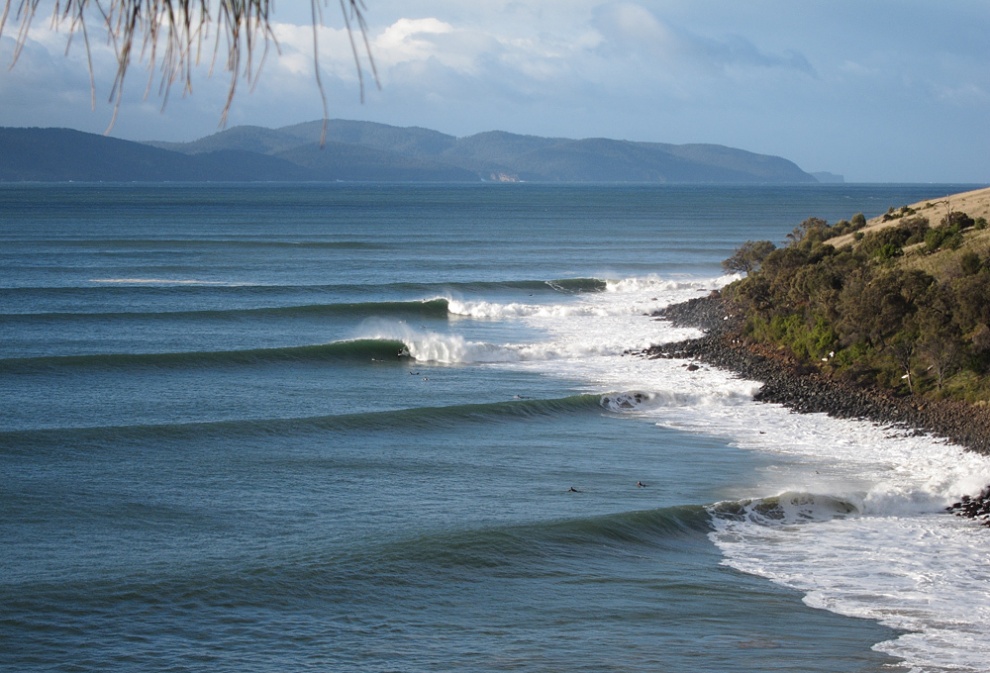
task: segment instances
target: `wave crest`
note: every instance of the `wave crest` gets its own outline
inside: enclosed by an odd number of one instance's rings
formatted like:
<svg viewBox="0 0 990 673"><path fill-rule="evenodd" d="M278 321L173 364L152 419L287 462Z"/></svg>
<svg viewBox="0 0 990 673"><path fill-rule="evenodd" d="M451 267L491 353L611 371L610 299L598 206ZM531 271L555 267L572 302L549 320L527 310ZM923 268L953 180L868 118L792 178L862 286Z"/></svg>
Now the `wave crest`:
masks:
<svg viewBox="0 0 990 673"><path fill-rule="evenodd" d="M569 279L559 279L548 281L545 283L555 290L562 293L571 294L589 292L601 292L606 290L607 286L607 282L597 278L571 278Z"/></svg>
<svg viewBox="0 0 990 673"><path fill-rule="evenodd" d="M610 393L601 397L601 406L612 412L620 413L639 410L654 399L654 394L635 391L630 392L616 393Z"/></svg>
<svg viewBox="0 0 990 673"><path fill-rule="evenodd" d="M860 507L848 499L829 495L789 491L776 496L735 501L724 501L711 506L710 510L715 520L730 521L747 521L766 526L790 525L826 521L854 516L861 513Z"/></svg>
<svg viewBox="0 0 990 673"><path fill-rule="evenodd" d="M609 315L606 307L591 306L579 304L555 304L549 305L520 303L516 302L505 304L483 301L468 301L449 299L447 307L450 314L457 316L487 320L497 320L515 318L555 318L589 316L600 316Z"/></svg>

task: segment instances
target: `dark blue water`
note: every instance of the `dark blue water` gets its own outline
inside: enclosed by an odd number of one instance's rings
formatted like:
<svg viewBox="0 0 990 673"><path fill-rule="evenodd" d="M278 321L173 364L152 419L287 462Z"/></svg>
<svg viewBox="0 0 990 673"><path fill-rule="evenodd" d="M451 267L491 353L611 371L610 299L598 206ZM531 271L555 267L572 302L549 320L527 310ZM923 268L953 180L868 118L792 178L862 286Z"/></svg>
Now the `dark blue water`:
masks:
<svg viewBox="0 0 990 673"><path fill-rule="evenodd" d="M705 507L751 484L770 459L707 434L666 428L611 408L580 373L580 359L622 356L589 324L585 351L557 343L533 316L572 316L584 297L608 295L607 281L655 277L686 283L718 277L720 261L745 239L778 240L811 214L834 221L958 190L951 186L714 187L465 185L68 185L0 185L0 466L0 669L14 671L439 671L882 671L894 661L870 647L897 634L878 624L808 608L799 593L724 566Z"/></svg>

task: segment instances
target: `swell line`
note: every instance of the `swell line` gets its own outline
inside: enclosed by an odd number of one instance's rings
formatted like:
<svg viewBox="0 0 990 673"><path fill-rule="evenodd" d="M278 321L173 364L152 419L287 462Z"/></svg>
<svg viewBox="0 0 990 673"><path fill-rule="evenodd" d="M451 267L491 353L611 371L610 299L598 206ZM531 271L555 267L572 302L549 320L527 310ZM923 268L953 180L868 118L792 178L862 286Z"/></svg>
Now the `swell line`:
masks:
<svg viewBox="0 0 990 673"><path fill-rule="evenodd" d="M253 297L271 295L355 296L368 295L420 295L431 296L444 295L450 292L485 294L504 291L543 292L571 294L586 292L604 292L607 288L607 281L596 278L535 279L501 280L466 280L435 283L404 282L371 284L283 284L258 283L243 279L213 280L200 280L180 277L172 278L106 277L89 279L85 285L31 285L3 287L6 298L14 300L56 298L61 297L82 299L93 296L129 296L134 294L197 295L249 296Z"/></svg>
<svg viewBox="0 0 990 673"><path fill-rule="evenodd" d="M55 254L77 254L80 249L84 250L93 249L99 251L142 251L147 250L183 253L191 249L218 248L226 250L245 249L261 249L266 250L280 248L298 250L313 249L366 250L387 250L393 248L393 244L358 240L343 240L335 241L306 239L294 240L199 238L176 239L172 238L66 238L44 243L49 246L56 247ZM25 239L29 243L36 243L31 239Z"/></svg>
<svg viewBox="0 0 990 673"><path fill-rule="evenodd" d="M553 399L520 399L496 402L430 407L312 417L240 420L150 425L104 426L9 431L0 433L0 447L6 452L22 452L38 446L71 444L77 448L129 443L196 440L212 438L293 436L310 433L384 430L393 434L398 427L405 431L446 429L467 424L487 424L500 421L516 421L572 414L608 412L599 395L583 394Z"/></svg>
<svg viewBox="0 0 990 673"><path fill-rule="evenodd" d="M688 538L704 539L712 530L710 513L702 505L684 505L657 509L625 512L572 519L544 521L449 533L428 534L402 543L392 552L404 559L449 566L490 567L508 564L518 557L527 557L561 553L580 554L582 550L592 549L596 555L607 549L626 550L631 547L658 546L674 538Z"/></svg>
<svg viewBox="0 0 990 673"><path fill-rule="evenodd" d="M145 320L214 319L234 320L241 319L318 317L329 316L405 316L427 318L443 318L448 316L448 300L443 297L429 300L415 301L369 302L328 304L313 304L292 306L218 310L214 309L185 311L140 311L102 312L59 312L0 314L0 319L24 322L30 320L47 321L140 319Z"/></svg>
<svg viewBox="0 0 990 673"><path fill-rule="evenodd" d="M266 606L292 604L295 593L311 601L315 595L337 600L346 593L355 601L360 593L427 581L448 581L453 577L476 578L478 572L545 572L546 558L583 563L585 559L613 555L626 556L631 549L656 550L705 543L711 528L708 514L701 505L686 505L573 519L434 532L398 540L378 541L372 536L356 547L339 552L293 552L273 558L253 558L247 564L232 568L229 561L216 559L198 560L195 566L155 577L153 586L142 576L126 579L97 577L76 583L60 581L57 591L70 593L82 605L106 596L162 595L180 597L185 601L201 593L237 596L239 600ZM686 580L680 590L697 593L709 589ZM35 586L35 596L45 587Z"/></svg>
<svg viewBox="0 0 990 673"><path fill-rule="evenodd" d="M26 374L71 368L85 369L144 368L183 368L195 366L244 366L288 362L320 362L327 363L353 361L396 361L404 356L405 346L402 341L387 339L358 339L347 341L340 341L327 344L232 351L210 351L155 353L120 353L62 356L46 356L0 360L0 373L15 374Z"/></svg>
<svg viewBox="0 0 990 673"><path fill-rule="evenodd" d="M683 546L687 544L709 544L707 536L712 530L709 513L701 505L681 505L650 510L626 512L570 519L435 532L352 551L335 560L335 572L328 575L326 562L316 568L300 562L285 571L305 573L310 581L339 581L365 583L370 579L368 559L374 559L374 573L380 578L387 576L392 583L402 585L411 565L424 567L434 574L442 568L444 577L463 573L472 576L476 573L513 567L521 569L534 562L543 567L546 557L578 560L591 555L598 559L610 554L627 555L631 549L653 549Z"/></svg>

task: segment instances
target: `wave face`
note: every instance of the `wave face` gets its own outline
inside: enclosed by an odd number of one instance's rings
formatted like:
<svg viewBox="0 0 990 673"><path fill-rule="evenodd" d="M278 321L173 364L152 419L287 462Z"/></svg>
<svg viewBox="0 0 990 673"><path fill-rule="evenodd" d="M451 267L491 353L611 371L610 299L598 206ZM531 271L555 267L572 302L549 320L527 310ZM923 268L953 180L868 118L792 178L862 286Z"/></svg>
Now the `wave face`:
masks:
<svg viewBox="0 0 990 673"><path fill-rule="evenodd" d="M87 426L73 429L18 431L0 433L5 448L16 453L49 447L63 441L94 447L111 445L121 442L144 444L165 441L186 441L208 437L216 439L244 438L251 439L314 433L370 431L389 425L401 427L406 431L479 425L590 413L603 410L601 399L594 395L579 395L561 399L517 400L498 402L427 407L310 417L300 417L147 425Z"/></svg>
<svg viewBox="0 0 990 673"><path fill-rule="evenodd" d="M341 360L381 361L394 360L403 356L404 344L400 341L381 339L357 339L329 344L272 349L257 349L241 351L225 351L205 352L68 356L14 359L0 361L0 369L13 373L48 368L130 368L141 367L162 368L248 365L289 361L302 361L317 362Z"/></svg>
<svg viewBox="0 0 990 673"><path fill-rule="evenodd" d="M631 355L650 345L698 334L654 319L655 310L725 286L719 263L743 240L776 238L810 215L835 220L957 191L943 186L729 187L512 185L1 185L0 420L3 671L255 670L722 671L982 671L987 657L988 597L983 529L941 512L945 504L990 482L988 461L949 446L868 424L795 414L752 401L759 384L707 367Z"/></svg>

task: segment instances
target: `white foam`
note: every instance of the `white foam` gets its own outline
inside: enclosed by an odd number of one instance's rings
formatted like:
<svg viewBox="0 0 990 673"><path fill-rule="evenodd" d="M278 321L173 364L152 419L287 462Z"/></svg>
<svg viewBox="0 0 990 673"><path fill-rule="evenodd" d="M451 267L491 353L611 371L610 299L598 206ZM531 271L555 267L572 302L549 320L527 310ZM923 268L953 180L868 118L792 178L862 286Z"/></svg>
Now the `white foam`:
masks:
<svg viewBox="0 0 990 673"><path fill-rule="evenodd" d="M656 275L610 280L606 280L606 292L619 293L656 293L677 293L685 291L708 291L722 287L740 278L739 274L733 274L711 279L687 279L677 280L665 279Z"/></svg>
<svg viewBox="0 0 990 673"><path fill-rule="evenodd" d="M501 320L530 317L545 318L555 318L588 315L604 314L607 308L601 307L574 305L548 305L517 303L502 304L480 301L467 301L448 299L448 312L453 315L481 319L497 319Z"/></svg>
<svg viewBox="0 0 990 673"><path fill-rule="evenodd" d="M499 344L468 340L458 334L443 333L415 328L404 322L380 319L373 319L364 322L353 335L353 339L389 340L402 341L410 357L417 361L446 364L491 363L544 363L549 361L574 360L620 354L621 342L614 340L575 342L567 343L556 341L517 344L513 343Z"/></svg>
<svg viewBox="0 0 990 673"><path fill-rule="evenodd" d="M738 447L773 457L754 492L737 494L753 513L768 502L781 506L780 517L719 517L712 539L722 549L727 565L803 592L809 605L847 615L872 619L909 632L876 648L905 660L916 671L985 671L990 650L983 636L990 628L990 532L976 523L947 515L943 509L965 493L974 493L990 482L990 459L934 439L859 421L793 413L781 406L753 402L759 384L704 365L690 372L683 360L647 360L622 353L697 335L697 330L675 328L646 316L657 308L699 296L731 281L732 277L673 282L652 276L607 282L607 292L581 294L556 307L529 307L524 305L463 307L468 315L520 320L549 334L548 342L521 348L514 366L539 367L549 373L587 382L589 391L606 393L603 404L665 426L722 437Z"/></svg>

